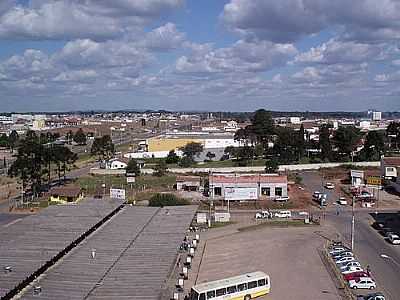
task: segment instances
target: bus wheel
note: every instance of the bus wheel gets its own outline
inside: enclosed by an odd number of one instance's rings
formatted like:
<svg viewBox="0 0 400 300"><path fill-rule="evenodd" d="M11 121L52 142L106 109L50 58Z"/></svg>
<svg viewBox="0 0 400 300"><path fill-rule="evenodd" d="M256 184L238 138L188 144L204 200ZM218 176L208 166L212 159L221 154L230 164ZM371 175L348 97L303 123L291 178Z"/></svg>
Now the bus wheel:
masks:
<svg viewBox="0 0 400 300"><path fill-rule="evenodd" d="M244 300L250 300L251 298L251 296L250 295L246 295L244 298Z"/></svg>

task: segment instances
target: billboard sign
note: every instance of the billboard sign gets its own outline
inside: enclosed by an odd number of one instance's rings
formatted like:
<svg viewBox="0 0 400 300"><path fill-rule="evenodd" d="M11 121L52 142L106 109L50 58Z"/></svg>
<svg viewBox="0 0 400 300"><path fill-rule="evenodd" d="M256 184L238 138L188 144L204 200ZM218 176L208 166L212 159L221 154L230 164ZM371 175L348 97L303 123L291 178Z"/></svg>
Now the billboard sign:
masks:
<svg viewBox="0 0 400 300"><path fill-rule="evenodd" d="M382 185L382 179L378 176L370 176L368 177L367 178L367 185L380 186Z"/></svg>
<svg viewBox="0 0 400 300"><path fill-rule="evenodd" d="M224 195L225 200L257 200L258 198L257 192L257 188L243 188L233 187L231 188L225 188Z"/></svg>
<svg viewBox="0 0 400 300"><path fill-rule="evenodd" d="M127 177L126 180L127 178L127 183L130 184L131 183L135 183L135 177Z"/></svg>
<svg viewBox="0 0 400 300"><path fill-rule="evenodd" d="M125 200L126 198L125 189L110 189L110 198L117 199Z"/></svg>

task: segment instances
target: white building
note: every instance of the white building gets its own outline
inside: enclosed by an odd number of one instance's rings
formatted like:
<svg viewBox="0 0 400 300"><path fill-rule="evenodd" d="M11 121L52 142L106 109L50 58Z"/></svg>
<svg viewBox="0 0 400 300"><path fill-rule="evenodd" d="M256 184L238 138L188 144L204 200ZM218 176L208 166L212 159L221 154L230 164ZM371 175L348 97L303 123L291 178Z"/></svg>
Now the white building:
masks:
<svg viewBox="0 0 400 300"><path fill-rule="evenodd" d="M291 124L301 124L301 120L300 117L290 117L289 121L290 121Z"/></svg>
<svg viewBox="0 0 400 300"><path fill-rule="evenodd" d="M366 130L370 129L371 125L371 122L369 121L360 121L359 126L361 129Z"/></svg>
<svg viewBox="0 0 400 300"><path fill-rule="evenodd" d="M374 121L378 121L382 120L382 112L374 111L372 113L372 120Z"/></svg>
<svg viewBox="0 0 400 300"><path fill-rule="evenodd" d="M384 179L385 180L385 184L392 187L398 192L400 192L400 157L383 157L381 160L381 175Z"/></svg>

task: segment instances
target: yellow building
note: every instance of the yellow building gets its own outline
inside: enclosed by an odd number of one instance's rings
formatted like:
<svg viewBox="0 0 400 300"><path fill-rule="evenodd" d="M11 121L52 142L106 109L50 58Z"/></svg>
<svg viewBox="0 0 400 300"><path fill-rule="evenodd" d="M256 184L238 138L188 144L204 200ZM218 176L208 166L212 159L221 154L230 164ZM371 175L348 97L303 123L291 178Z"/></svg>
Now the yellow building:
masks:
<svg viewBox="0 0 400 300"><path fill-rule="evenodd" d="M200 139L180 137L176 138L161 138L157 137L155 138L151 138L147 140L148 150L150 152L165 151L169 151L177 149L185 146L189 143L190 143L194 142L203 144L204 140Z"/></svg>

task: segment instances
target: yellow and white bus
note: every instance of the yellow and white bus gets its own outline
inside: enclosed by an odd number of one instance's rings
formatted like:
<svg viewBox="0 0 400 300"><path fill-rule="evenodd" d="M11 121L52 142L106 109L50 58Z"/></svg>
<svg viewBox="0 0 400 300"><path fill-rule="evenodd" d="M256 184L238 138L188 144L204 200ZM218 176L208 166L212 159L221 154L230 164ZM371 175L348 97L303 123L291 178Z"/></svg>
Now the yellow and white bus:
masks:
<svg viewBox="0 0 400 300"><path fill-rule="evenodd" d="M271 288L270 276L258 270L257 272L249 273L242 275L224 279L206 283L195 285L191 290L189 298L191 300L206 300L210 299L215 300L249 300L269 293Z"/></svg>

